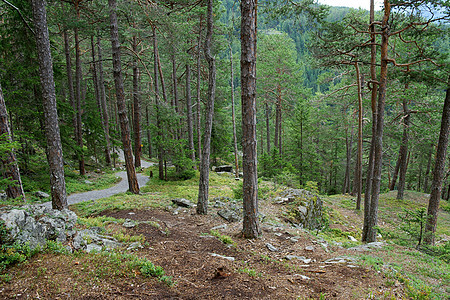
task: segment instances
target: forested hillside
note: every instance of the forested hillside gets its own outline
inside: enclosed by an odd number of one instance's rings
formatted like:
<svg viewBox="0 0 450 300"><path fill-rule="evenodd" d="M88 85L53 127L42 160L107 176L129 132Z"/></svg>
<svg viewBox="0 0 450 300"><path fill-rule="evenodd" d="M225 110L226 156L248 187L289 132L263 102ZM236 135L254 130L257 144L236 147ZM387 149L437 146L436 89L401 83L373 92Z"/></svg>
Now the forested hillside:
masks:
<svg viewBox="0 0 450 300"><path fill-rule="evenodd" d="M450 116L450 14L448 1L385 0L382 11L323 6L312 0L241 0L106 1L92 0L48 1L2 0L0 6L0 149L3 175L0 188L5 192L2 207L44 202L36 191L50 194L52 208L61 210L69 207L68 195L82 191L106 188L116 184L116 171L125 170L129 193L142 200L143 194L161 193L167 198L165 185L199 185L194 194L186 186L186 196L174 191L176 196L194 201L198 215L208 214L211 205L210 192L216 196L215 173L210 179L210 172L220 166L232 166L236 183L224 183L223 189L242 204L243 237L258 238L264 230L259 200L280 196L278 188L304 189L328 197L330 206L336 205L336 195L342 196L360 218L355 234L361 242L375 242L385 234L378 221L379 203L386 193L400 201L393 211L400 213L407 195L421 193L419 206L412 205L401 220L420 227L419 237L408 228L414 244L433 246L441 240L445 247L423 250L448 255L448 229L442 230L436 226L447 226L449 221L438 219L441 207L448 211L450 195L448 140ZM138 185L143 173L161 186ZM325 212L317 232L332 228ZM292 222L292 215L283 212L283 221ZM209 221L194 219L190 225ZM152 167L142 164L143 160L151 162ZM107 211L106 216L118 217Z"/></svg>

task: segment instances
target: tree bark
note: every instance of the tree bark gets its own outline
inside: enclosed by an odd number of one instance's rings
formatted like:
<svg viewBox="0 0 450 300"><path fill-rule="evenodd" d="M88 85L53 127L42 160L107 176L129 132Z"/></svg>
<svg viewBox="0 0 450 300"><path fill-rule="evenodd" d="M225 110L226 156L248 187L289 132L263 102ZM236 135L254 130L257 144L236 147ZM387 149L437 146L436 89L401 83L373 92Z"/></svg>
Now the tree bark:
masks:
<svg viewBox="0 0 450 300"><path fill-rule="evenodd" d="M201 43L202 21L202 15L200 15L199 28L199 32L197 50L198 48L197 65L197 97L196 118L197 136L197 140L198 152L199 162L203 161L202 160L201 153L201 118L201 97L200 99L201 92L201 63L200 65L201 59Z"/></svg>
<svg viewBox="0 0 450 300"><path fill-rule="evenodd" d="M426 171L424 177L425 177L424 182L424 192L426 193L428 192L428 188L429 174L431 169L432 157L433 152L434 148L434 146L432 143L429 153L427 165Z"/></svg>
<svg viewBox="0 0 450 300"><path fill-rule="evenodd" d="M193 128L193 123L192 106L191 85L191 76L190 65L186 63L186 101L187 115L188 135L189 151L191 160L194 165L195 163L195 149L194 145Z"/></svg>
<svg viewBox="0 0 450 300"><path fill-rule="evenodd" d="M261 233L258 217L258 200L257 193L258 189L257 176L257 152L256 129L256 29L257 7L256 0L241 0L241 88L243 143L243 209L244 213L243 228L243 235L247 238L257 238Z"/></svg>
<svg viewBox="0 0 450 300"><path fill-rule="evenodd" d="M67 208L67 198L64 173L63 158L62 148L58 120L56 101L55 87L53 75L53 67L50 46L49 36L47 24L45 2L44 0L32 0L33 18L34 22L38 62L39 62L39 70L42 89L46 142L47 140L47 156L50 172L50 182L52 201L52 208L61 210Z"/></svg>
<svg viewBox="0 0 450 300"><path fill-rule="evenodd" d="M133 120L134 127L133 125L134 131L134 144L135 162L134 164L136 168L141 168L141 156L142 152L141 141L141 136L140 115L141 111L140 106L140 87L139 89L140 74L137 59L134 55L133 62L133 104L134 108L133 112L134 116ZM132 47L134 52L137 53L137 37L133 35L133 42Z"/></svg>
<svg viewBox="0 0 450 300"><path fill-rule="evenodd" d="M117 9L117 5L116 0L109 0L111 33L111 38L113 61L113 69L117 103L117 107L119 116L125 162L129 187L129 191L135 194L139 194L139 187L133 162L133 158L131 144L129 123L127 114L123 84L121 65L120 46L118 34Z"/></svg>
<svg viewBox="0 0 450 300"><path fill-rule="evenodd" d="M14 198L22 197L23 200L25 200L25 196L23 188L20 174L19 169L14 151L13 149L4 154L1 160L3 168L4 178L10 181L5 190L8 198ZM2 142L11 143L12 139L11 132L8 121L8 115L5 102L3 95L1 85L0 88L0 135Z"/></svg>
<svg viewBox="0 0 450 300"><path fill-rule="evenodd" d="M356 204L356 209L360 210L361 203L362 185L362 172L363 138L363 116L362 95L363 77L360 75L359 64L355 63L357 81L358 83L358 133L357 152L357 156L355 170L354 185L354 189L357 197Z"/></svg>
<svg viewBox="0 0 450 300"><path fill-rule="evenodd" d="M83 144L82 121L82 113L81 109L82 95L82 90L81 86L82 80L81 55L80 50L78 29L76 26L74 30L75 40L75 61L76 65L75 74L75 89L76 107L77 143L78 148L79 171L80 175L85 175L85 165L83 149L84 145Z"/></svg>
<svg viewBox="0 0 450 300"><path fill-rule="evenodd" d="M98 112L101 113L100 93L99 88L98 74L95 49L94 37L92 34L91 39L91 46L92 66L92 76L94 88L96 102L97 104Z"/></svg>
<svg viewBox="0 0 450 300"><path fill-rule="evenodd" d="M370 210L368 217L366 242L376 242L377 232L376 228L377 224L378 206L379 195L381 183L382 163L382 145L384 121L384 113L386 96L387 82L388 51L389 33L389 27L388 22L390 14L390 5L389 0L384 0L384 15L381 27L382 28L381 37L382 37L381 44L381 60L380 77L378 95L377 118L377 126L374 138L374 164L372 181Z"/></svg>
<svg viewBox="0 0 450 300"><path fill-rule="evenodd" d="M230 66L231 72L230 76L231 94L232 114L233 136L234 151L235 161L235 177L239 179L239 163L238 156L237 139L236 130L235 109L234 88L234 78L233 59L233 55L231 45L231 43L229 47L230 55ZM263 153L263 148L262 151Z"/></svg>
<svg viewBox="0 0 450 300"><path fill-rule="evenodd" d="M69 104L70 104L72 108L74 113L72 116L72 126L73 124L75 138L78 138L77 129L76 108L75 95L73 83L72 68L72 64L70 54L70 48L69 37L66 29L64 29L63 33L64 43L65 55L66 65L67 81L69 93Z"/></svg>
<svg viewBox="0 0 450 300"><path fill-rule="evenodd" d="M270 119L269 106L267 102L265 104L265 108L266 126L266 133L267 147L267 151L268 155L271 155L270 138Z"/></svg>
<svg viewBox="0 0 450 300"><path fill-rule="evenodd" d="M366 186L364 198L364 216L362 238L363 242L367 241L367 236L369 225L370 207L371 203L372 185L374 162L375 140L376 131L377 125L377 107L376 103L378 90L377 89L377 84L374 83L377 81L376 74L376 44L374 18L375 13L374 4L374 0L370 0L370 24L373 24L370 26L371 38L371 63L370 67L371 81L371 99L372 121L372 133L371 142L367 172L366 181Z"/></svg>
<svg viewBox="0 0 450 300"><path fill-rule="evenodd" d="M443 109L440 133L437 149L437 153L433 173L433 177L427 213L427 222L425 228L424 244L434 245L435 241L435 235L437 222L437 218L442 187L442 183L444 176L445 161L447 154L448 139L450 126L450 86L447 86L446 96ZM449 81L450 83L450 76Z"/></svg>
<svg viewBox="0 0 450 300"><path fill-rule="evenodd" d="M410 112L408 108L406 98L403 99L403 105L404 115L403 122L404 120L403 127L404 125L402 139L399 156L400 156L399 177L397 199L404 199L404 193L406 180L406 176L408 161L407 157L408 155L409 132L410 116Z"/></svg>
<svg viewBox="0 0 450 300"><path fill-rule="evenodd" d="M105 152L105 161L108 167L111 165L111 147L109 127L109 115L108 111L106 95L104 77L102 57L102 52L100 39L101 38L97 37L98 60L99 82L99 92L102 115L102 125L104 130L106 143Z"/></svg>
<svg viewBox="0 0 450 300"><path fill-rule="evenodd" d="M158 168L158 176L160 180L164 180L164 164L163 155L162 138L163 140L162 133L161 123L160 108L159 90L158 73L158 53L157 48L158 46L157 41L156 28L154 25L152 28L153 33L154 67L154 83L155 97L156 119L157 132L158 140L157 144Z"/></svg>
<svg viewBox="0 0 450 300"><path fill-rule="evenodd" d="M213 29L213 0L208 0L207 23L207 31L204 50L206 59L208 63L209 69L208 96L206 108L205 127L200 168L199 191L198 195L197 212L199 214L207 214L207 210L209 190L209 176L210 154L212 125L214 110L214 106L216 83L216 70L215 59L211 52L211 48Z"/></svg>
<svg viewBox="0 0 450 300"><path fill-rule="evenodd" d="M389 190L391 191L395 189L395 184L396 186L399 171L401 163L402 156L401 155L402 148L400 146L398 158L395 166L394 171L391 178L389 182Z"/></svg>
<svg viewBox="0 0 450 300"><path fill-rule="evenodd" d="M146 133L147 131L148 149L148 154L149 158L152 158L153 155L152 150L152 145L150 129L149 113L148 108L148 104L146 107L146 122L147 128Z"/></svg>

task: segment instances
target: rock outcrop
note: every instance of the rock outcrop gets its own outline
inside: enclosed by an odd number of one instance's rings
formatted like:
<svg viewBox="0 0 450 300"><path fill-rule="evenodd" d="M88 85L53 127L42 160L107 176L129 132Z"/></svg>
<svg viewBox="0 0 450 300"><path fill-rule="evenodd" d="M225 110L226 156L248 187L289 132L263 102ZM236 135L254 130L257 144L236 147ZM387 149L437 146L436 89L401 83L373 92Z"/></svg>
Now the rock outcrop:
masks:
<svg viewBox="0 0 450 300"><path fill-rule="evenodd" d="M274 199L276 204L288 205L289 207L288 217L290 221L304 228L312 230L321 228L322 214L322 207L323 203L319 196L312 193L308 191L301 189L288 189L280 194L280 196Z"/></svg>

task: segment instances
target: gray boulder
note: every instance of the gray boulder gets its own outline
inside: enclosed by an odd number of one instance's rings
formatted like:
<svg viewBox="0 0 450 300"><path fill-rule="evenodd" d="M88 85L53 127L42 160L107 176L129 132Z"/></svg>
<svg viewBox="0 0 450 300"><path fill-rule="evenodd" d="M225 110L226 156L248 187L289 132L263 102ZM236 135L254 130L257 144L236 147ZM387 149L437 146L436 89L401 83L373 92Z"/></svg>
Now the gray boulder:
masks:
<svg viewBox="0 0 450 300"><path fill-rule="evenodd" d="M34 196L38 197L40 199L45 199L50 198L50 195L44 192L40 191L36 191L34 194Z"/></svg>
<svg viewBox="0 0 450 300"><path fill-rule="evenodd" d="M182 198L175 198L177 199L172 199L172 202L177 205L183 207L191 208L195 205L190 201L186 199Z"/></svg>
<svg viewBox="0 0 450 300"><path fill-rule="evenodd" d="M296 224L297 224L301 227L306 228L312 230L321 228L322 210L323 203L319 196L311 193L311 192L301 189L289 189L280 194L280 197L276 199L278 204L285 204L289 205L291 212L292 218L289 220Z"/></svg>
<svg viewBox="0 0 450 300"><path fill-rule="evenodd" d="M216 166L214 169L215 172L227 172L232 173L233 171L233 167L230 165L223 165L221 166Z"/></svg>
<svg viewBox="0 0 450 300"><path fill-rule="evenodd" d="M225 209L222 209L217 212L219 216L220 216L229 222L237 222L241 220L241 217L235 210L227 208L223 208Z"/></svg>
<svg viewBox="0 0 450 300"><path fill-rule="evenodd" d="M13 209L0 215L0 219L4 220L6 226L9 230L10 238L22 244L28 243L31 248L41 247L45 245L47 240L54 240L63 242L73 233L72 230L77 220L76 214L71 211L66 209L61 211L47 208L37 205L32 205L30 206L23 206L22 209Z"/></svg>

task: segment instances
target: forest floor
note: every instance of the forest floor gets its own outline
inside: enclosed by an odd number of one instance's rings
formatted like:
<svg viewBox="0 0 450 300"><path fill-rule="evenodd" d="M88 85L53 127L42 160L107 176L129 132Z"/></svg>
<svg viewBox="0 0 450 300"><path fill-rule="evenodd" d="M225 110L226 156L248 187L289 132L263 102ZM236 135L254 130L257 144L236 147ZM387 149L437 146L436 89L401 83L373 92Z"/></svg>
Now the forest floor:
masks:
<svg viewBox="0 0 450 300"><path fill-rule="evenodd" d="M79 205L70 207L86 220L97 220L107 233L122 237L125 248L111 252L60 254L53 252L42 252L22 263L8 269L9 279L0 283L0 298L5 299L414 299L443 299L450 294L449 286L449 265L413 249L386 242L381 249L359 251L349 249L362 243L348 241L348 234L359 239L362 220L362 213L353 209L352 197L342 195L324 198L324 203L330 216L329 232L316 233L296 228L284 220L285 208L272 202L278 187L274 187L260 202L261 212L267 216L261 226L263 234L258 240L248 240L241 237L242 222L229 223L217 215L217 209L210 205L208 215L197 215L194 208L177 208L170 206L172 195L186 195L187 199L195 200L191 195L196 188L194 179L183 184L171 183L164 184L156 179L152 179L139 196L125 194L103 199L94 205ZM228 196L237 184L233 178L211 174L211 196ZM129 261L135 258L145 259L164 269L165 277L146 277L143 269L130 266ZM389 206L393 200L387 194L380 203L380 224L388 229L396 223ZM425 197L409 193L405 204L423 205ZM448 234L450 218L447 212L441 213L445 226L443 235ZM129 228L122 227L124 218L134 220L139 225ZM142 242L142 248L127 251L127 247L135 240ZM116 223L110 220L123 220Z"/></svg>

